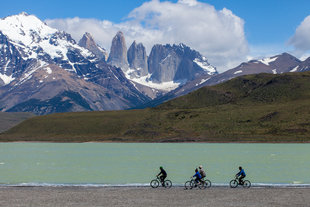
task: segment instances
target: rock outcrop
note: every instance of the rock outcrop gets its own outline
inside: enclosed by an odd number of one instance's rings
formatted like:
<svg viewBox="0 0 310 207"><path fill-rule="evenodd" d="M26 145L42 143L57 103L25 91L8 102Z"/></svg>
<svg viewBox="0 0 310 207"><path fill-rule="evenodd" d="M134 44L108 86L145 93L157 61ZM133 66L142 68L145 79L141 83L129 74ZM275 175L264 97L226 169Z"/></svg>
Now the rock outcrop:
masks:
<svg viewBox="0 0 310 207"><path fill-rule="evenodd" d="M108 60L108 63L113 66L121 68L125 73L127 71L129 67L127 59L127 49L124 35L120 30L113 39Z"/></svg>
<svg viewBox="0 0 310 207"><path fill-rule="evenodd" d="M136 41L134 41L128 50L127 55L129 66L130 68L135 69L134 72L129 75L132 77L137 77L146 76L148 73L147 57L146 50L142 43L137 44Z"/></svg>
<svg viewBox="0 0 310 207"><path fill-rule="evenodd" d="M152 49L150 55L148 59L148 67L149 71L152 75L151 80L158 83L163 82L167 82L171 81L178 82L186 82L193 79L199 75L203 74L207 74L212 75L217 74L216 69L208 63L206 58L202 56L199 52L195 51L183 44L175 45L162 45L156 44Z"/></svg>
<svg viewBox="0 0 310 207"><path fill-rule="evenodd" d="M78 45L87 49L93 53L97 58L102 59L107 62L108 54L105 49L96 44L96 41L95 43L94 39L90 33L86 32L81 39L78 44Z"/></svg>

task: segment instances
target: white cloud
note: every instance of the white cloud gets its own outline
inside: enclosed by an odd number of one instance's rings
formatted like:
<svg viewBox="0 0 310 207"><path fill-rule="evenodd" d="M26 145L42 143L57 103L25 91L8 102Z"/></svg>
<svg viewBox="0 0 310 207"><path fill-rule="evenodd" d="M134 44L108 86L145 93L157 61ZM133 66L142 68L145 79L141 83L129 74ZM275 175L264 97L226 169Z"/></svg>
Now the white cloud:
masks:
<svg viewBox="0 0 310 207"><path fill-rule="evenodd" d="M247 58L248 51L248 44L244 32L244 21L227 9L217 10L211 5L194 0L180 0L176 3L156 0L152 0L143 4L139 7L134 9L123 22L116 24L106 20L73 18L69 19L54 19L46 20L47 24L58 29L63 30L71 34L76 40L80 39L84 32L90 32L99 44L109 50L113 37L119 29L124 33L128 47L134 39L144 44L149 52L154 44L164 44L168 43L173 44L183 43L197 50L207 57L210 63L218 67L220 71L231 68Z"/></svg>
<svg viewBox="0 0 310 207"><path fill-rule="evenodd" d="M251 45L249 46L250 50L250 53L248 57L246 58L249 60L261 59L278 55L284 52L287 52L294 55L294 52L292 47L288 45L278 44L260 44L258 45Z"/></svg>
<svg viewBox="0 0 310 207"><path fill-rule="evenodd" d="M307 16L303 21L297 28L294 35L293 36L289 41L289 44L293 46L294 46L296 51L294 51L295 54L301 57L305 56L305 55L307 52L307 50L309 55L310 47L310 16Z"/></svg>

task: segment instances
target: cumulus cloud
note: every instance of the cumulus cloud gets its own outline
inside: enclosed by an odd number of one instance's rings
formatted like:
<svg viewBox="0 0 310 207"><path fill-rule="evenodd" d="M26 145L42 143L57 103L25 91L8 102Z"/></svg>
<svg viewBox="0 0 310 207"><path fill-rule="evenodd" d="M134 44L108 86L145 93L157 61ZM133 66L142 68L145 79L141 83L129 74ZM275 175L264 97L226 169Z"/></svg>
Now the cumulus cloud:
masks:
<svg viewBox="0 0 310 207"><path fill-rule="evenodd" d="M58 29L63 30L71 34L77 41L86 32L90 32L99 44L109 50L113 36L120 30L124 33L128 46L135 40L144 44L149 52L154 44L176 44L183 43L200 52L208 58L210 63L218 67L220 71L231 68L241 61L245 60L248 53L248 44L244 32L244 21L227 9L217 10L211 5L194 0L180 0L175 3L166 1L152 0L143 4L129 13L128 17L122 22L117 24L107 20L73 18L67 19L54 19L46 20L47 24Z"/></svg>
<svg viewBox="0 0 310 207"><path fill-rule="evenodd" d="M294 35L293 36L289 41L289 44L293 46L296 50L295 53L301 56L304 56L307 51L310 51L310 16L307 16L303 21L297 28Z"/></svg>

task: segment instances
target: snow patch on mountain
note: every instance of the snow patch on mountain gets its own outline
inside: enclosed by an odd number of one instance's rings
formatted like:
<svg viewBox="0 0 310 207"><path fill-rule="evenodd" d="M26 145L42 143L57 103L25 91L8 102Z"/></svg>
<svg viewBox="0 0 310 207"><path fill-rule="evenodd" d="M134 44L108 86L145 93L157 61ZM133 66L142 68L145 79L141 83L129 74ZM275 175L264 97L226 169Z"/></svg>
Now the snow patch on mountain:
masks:
<svg viewBox="0 0 310 207"><path fill-rule="evenodd" d="M192 61L194 62L200 67L206 71L207 71L209 75L212 75L216 73L217 72L215 67L214 67L207 62L207 58L206 57L202 57L202 60L198 58L196 58Z"/></svg>
<svg viewBox="0 0 310 207"><path fill-rule="evenodd" d="M276 61L278 57L273 57L275 58L266 58L259 60L260 62L266 65L268 65L272 62Z"/></svg>
<svg viewBox="0 0 310 207"><path fill-rule="evenodd" d="M9 75L1 74L0 72L0 78L4 83L6 85L13 81L15 78L12 77L12 75L8 76Z"/></svg>
<svg viewBox="0 0 310 207"><path fill-rule="evenodd" d="M208 79L202 79L199 84L198 82L195 86L201 85L202 84L209 80L211 78L206 78Z"/></svg>
<svg viewBox="0 0 310 207"><path fill-rule="evenodd" d="M300 66L296 66L296 67L289 71L292 72L297 72L297 71L299 67Z"/></svg>
<svg viewBox="0 0 310 207"><path fill-rule="evenodd" d="M30 67L30 70L24 73L22 77L20 78L19 82L14 85L20 85L27 81L28 80L32 78L32 74L38 70L39 69L43 67L48 65L49 64L43 61L39 60L33 67Z"/></svg>
<svg viewBox="0 0 310 207"><path fill-rule="evenodd" d="M234 72L234 74L238 74L244 72L241 70L237 70L239 71Z"/></svg>
<svg viewBox="0 0 310 207"><path fill-rule="evenodd" d="M6 72L8 68L8 66L11 61L9 61L11 60L7 61L6 65L4 67L4 72Z"/></svg>
<svg viewBox="0 0 310 207"><path fill-rule="evenodd" d="M52 69L49 67L45 67L47 68L44 68L48 74L52 74Z"/></svg>
<svg viewBox="0 0 310 207"><path fill-rule="evenodd" d="M181 82L176 82L172 81L159 83L155 83L149 80L151 76L151 74L147 74L149 75L137 78L131 78L130 80L140 84L143 85L159 90L168 91L166 92L173 90L177 88L181 85L185 83ZM126 74L127 79L128 78L128 74Z"/></svg>

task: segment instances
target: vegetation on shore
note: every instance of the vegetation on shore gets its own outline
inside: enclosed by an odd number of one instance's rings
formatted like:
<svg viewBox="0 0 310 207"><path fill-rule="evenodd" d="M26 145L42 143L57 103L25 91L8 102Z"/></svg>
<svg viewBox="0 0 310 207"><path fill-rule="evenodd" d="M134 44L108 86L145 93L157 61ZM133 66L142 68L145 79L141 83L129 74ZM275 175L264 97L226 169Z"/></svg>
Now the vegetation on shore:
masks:
<svg viewBox="0 0 310 207"><path fill-rule="evenodd" d="M262 142L310 142L310 71L302 73L289 73L278 75L266 74L250 75L239 77L218 85L205 87L184 96L165 103L157 107L139 110L63 113L34 117L25 121L0 135L0 141L41 141L64 142L107 141L132 142Z"/></svg>

